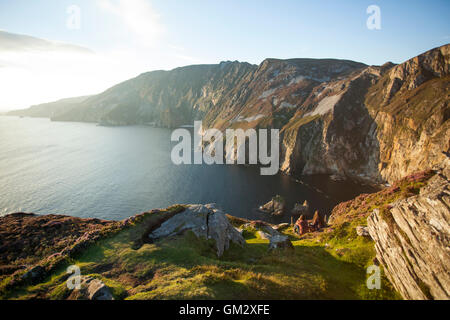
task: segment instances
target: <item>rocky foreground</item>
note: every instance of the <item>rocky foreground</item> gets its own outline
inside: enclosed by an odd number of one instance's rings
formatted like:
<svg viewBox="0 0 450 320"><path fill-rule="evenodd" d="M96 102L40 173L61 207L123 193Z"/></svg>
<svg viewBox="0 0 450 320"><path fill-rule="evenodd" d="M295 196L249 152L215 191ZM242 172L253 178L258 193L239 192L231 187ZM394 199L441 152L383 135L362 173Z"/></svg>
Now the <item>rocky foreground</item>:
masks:
<svg viewBox="0 0 450 320"><path fill-rule="evenodd" d="M376 244L377 257L386 267L386 274L399 292L407 299L450 299L450 183L450 161L447 161L444 169L440 170L416 196L410 197L397 202L386 208L374 210L368 221L369 232Z"/></svg>
<svg viewBox="0 0 450 320"><path fill-rule="evenodd" d="M0 299L85 299L100 300L123 299L399 299L449 299L449 178L447 168L414 174L377 193L362 195L353 200L339 205L333 210L327 227L301 236L295 235L290 224L272 225L262 221L249 221L227 215L215 205L178 205L162 210L154 210L120 221L108 221L51 215L46 216L18 213L0 217ZM369 290L366 284L367 266L380 264L383 269L380 290ZM66 286L71 277L66 268L76 265L81 271L81 288L72 290Z"/></svg>

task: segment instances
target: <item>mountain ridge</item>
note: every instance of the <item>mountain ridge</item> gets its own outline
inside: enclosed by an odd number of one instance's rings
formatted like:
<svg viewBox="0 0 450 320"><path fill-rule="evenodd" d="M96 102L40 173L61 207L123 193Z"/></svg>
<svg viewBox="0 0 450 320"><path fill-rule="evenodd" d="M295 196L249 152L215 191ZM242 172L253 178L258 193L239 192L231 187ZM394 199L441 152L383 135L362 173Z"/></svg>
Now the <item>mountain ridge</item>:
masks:
<svg viewBox="0 0 450 320"><path fill-rule="evenodd" d="M105 125L129 125L150 123L157 126L172 128L202 120L204 128L216 128L222 130L229 128L273 128L281 130L281 171L291 175L329 174L372 183L392 182L415 171L433 166L442 161L442 152L448 151L449 131L449 76L450 44L430 50L399 65L388 62L381 66L370 66L349 60L329 59L283 59L267 58L259 65L235 61L224 61L219 64L185 66L168 71L155 71L144 73L74 105L60 113L49 116L53 121L78 121L99 123Z"/></svg>

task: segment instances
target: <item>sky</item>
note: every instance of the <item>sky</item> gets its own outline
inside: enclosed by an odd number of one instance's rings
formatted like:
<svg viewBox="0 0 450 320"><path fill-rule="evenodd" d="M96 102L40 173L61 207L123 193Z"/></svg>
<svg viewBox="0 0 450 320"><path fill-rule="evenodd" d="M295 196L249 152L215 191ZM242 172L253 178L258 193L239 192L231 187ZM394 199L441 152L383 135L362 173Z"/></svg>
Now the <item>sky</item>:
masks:
<svg viewBox="0 0 450 320"><path fill-rule="evenodd" d="M0 0L0 111L22 108L63 98L99 93L116 84L148 71L173 68L193 64L216 63L228 60L236 60L259 64L266 58L334 58L354 60L371 65L380 65L388 61L400 63L430 49L450 42L450 0L383 0L276 0L80 0ZM374 21L374 12L367 9L374 5L378 7L380 15ZM368 20L379 22L376 29L368 27Z"/></svg>

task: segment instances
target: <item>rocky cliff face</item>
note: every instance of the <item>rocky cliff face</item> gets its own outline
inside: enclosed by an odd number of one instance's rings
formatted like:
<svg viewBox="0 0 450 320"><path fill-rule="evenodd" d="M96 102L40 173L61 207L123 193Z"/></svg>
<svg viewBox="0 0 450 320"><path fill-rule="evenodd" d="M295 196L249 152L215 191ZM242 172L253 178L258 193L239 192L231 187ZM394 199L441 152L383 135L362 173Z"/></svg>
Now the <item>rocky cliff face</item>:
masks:
<svg viewBox="0 0 450 320"><path fill-rule="evenodd" d="M419 195L401 200L382 210L375 210L368 220L369 233L374 240L378 259L385 267L385 272L396 289L406 299L450 299L450 274L448 268L450 261L450 162L447 158L443 164L444 168L428 182L427 186L422 189Z"/></svg>
<svg viewBox="0 0 450 320"><path fill-rule="evenodd" d="M449 76L450 44L425 53L397 66L391 63L376 67L351 61L327 59L293 59L287 60L267 59L258 66L239 62L223 62L217 65L190 66L167 71L150 72L120 84L100 94L89 98L61 112L47 114L54 120L59 120L96 122L107 125L123 125L149 123L170 128L188 124L192 125L193 121L202 119L205 128L214 127L223 130L227 128L276 128L282 130L280 167L285 173L297 175L308 174L328 174L376 183L393 182L414 172L426 169L443 161L442 151L448 151L450 138Z"/></svg>
<svg viewBox="0 0 450 320"><path fill-rule="evenodd" d="M107 125L124 125L148 123L153 123L158 126L170 128L188 124L192 125L194 120L202 119L210 109L219 104L224 108L233 101L233 97L238 93L256 68L256 66L247 63L231 62L224 62L218 65L202 65L179 68L169 71L156 71L143 74L135 78L122 83L96 96L90 98L68 112L51 118L60 121L77 121L96 122Z"/></svg>
<svg viewBox="0 0 450 320"><path fill-rule="evenodd" d="M450 44L442 47L434 49L389 70L366 94L366 104L371 115L377 125L376 137L379 142L379 171L382 178L391 182L417 171L440 164L446 159L442 152L449 150L450 132L450 109L449 105L450 97L450 75L449 71L450 59Z"/></svg>
<svg viewBox="0 0 450 320"><path fill-rule="evenodd" d="M12 111L7 114L11 115L16 116L21 116L49 118L56 117L69 111L73 108L78 106L81 103L89 98L89 96L81 96L83 97L78 97L59 100L54 102L46 103L38 105L31 106L30 108L22 110L18 110Z"/></svg>
<svg viewBox="0 0 450 320"><path fill-rule="evenodd" d="M344 79L317 86L283 130L282 161L281 169L288 173L306 174L323 173L333 174L380 183L387 181L391 183L411 173L429 168L444 161L443 151L448 151L450 137L449 78L450 44L430 51L397 66L389 64L379 67L369 67Z"/></svg>
<svg viewBox="0 0 450 320"><path fill-rule="evenodd" d="M351 77L322 85L314 90L300 109L283 129L281 169L286 173L295 174L332 174L356 179L380 181L377 167L379 154L379 146L376 137L377 126L368 111L364 103L363 95L377 80L381 72L380 68L371 67L355 73Z"/></svg>

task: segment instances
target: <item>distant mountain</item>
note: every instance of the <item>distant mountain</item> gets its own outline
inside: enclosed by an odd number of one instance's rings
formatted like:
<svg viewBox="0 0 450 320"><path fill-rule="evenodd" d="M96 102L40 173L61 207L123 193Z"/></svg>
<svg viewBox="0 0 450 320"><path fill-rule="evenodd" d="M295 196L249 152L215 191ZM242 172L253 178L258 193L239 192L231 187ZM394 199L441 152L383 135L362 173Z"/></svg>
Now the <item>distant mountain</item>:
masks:
<svg viewBox="0 0 450 320"><path fill-rule="evenodd" d="M303 96L307 96L314 87L324 81L328 81L347 75L353 71L367 67L363 64L349 61L302 59L284 60L268 59L259 66L238 62L225 62L215 65L201 65L178 68L171 71L158 71L146 73L118 85L99 95L91 97L69 112L53 117L54 120L82 121L97 122L112 125L122 125L152 122L164 127L175 127L185 124L191 124L196 119L205 119L206 125L224 127L254 119L269 118L280 112L284 114L288 109L290 114L300 103ZM284 94L286 99L281 99L277 104L269 99L276 90L284 86L288 88Z"/></svg>
<svg viewBox="0 0 450 320"><path fill-rule="evenodd" d="M376 183L392 182L416 171L426 169L442 162L442 152L448 152L450 136L449 123L449 59L450 44L434 49L397 66L391 63L380 66L369 66L353 61L329 59L291 59L287 60L267 59L258 66L239 62L224 62L214 65L199 65L180 68L169 71L157 71L146 73L117 85L102 93L77 102L48 104L34 107L38 111L24 111L22 115L37 114L50 117L54 120L95 122L106 125L127 125L149 123L170 128L192 123L197 119L202 119L205 127L226 128L277 128L281 130L281 168L283 172L294 175L311 174L330 174Z"/></svg>
<svg viewBox="0 0 450 320"><path fill-rule="evenodd" d="M8 115L17 116L39 117L50 118L54 117L67 112L79 104L86 100L90 96L83 96L79 97L63 99L53 102L36 105L32 106L28 109L18 110L11 111L7 113Z"/></svg>

